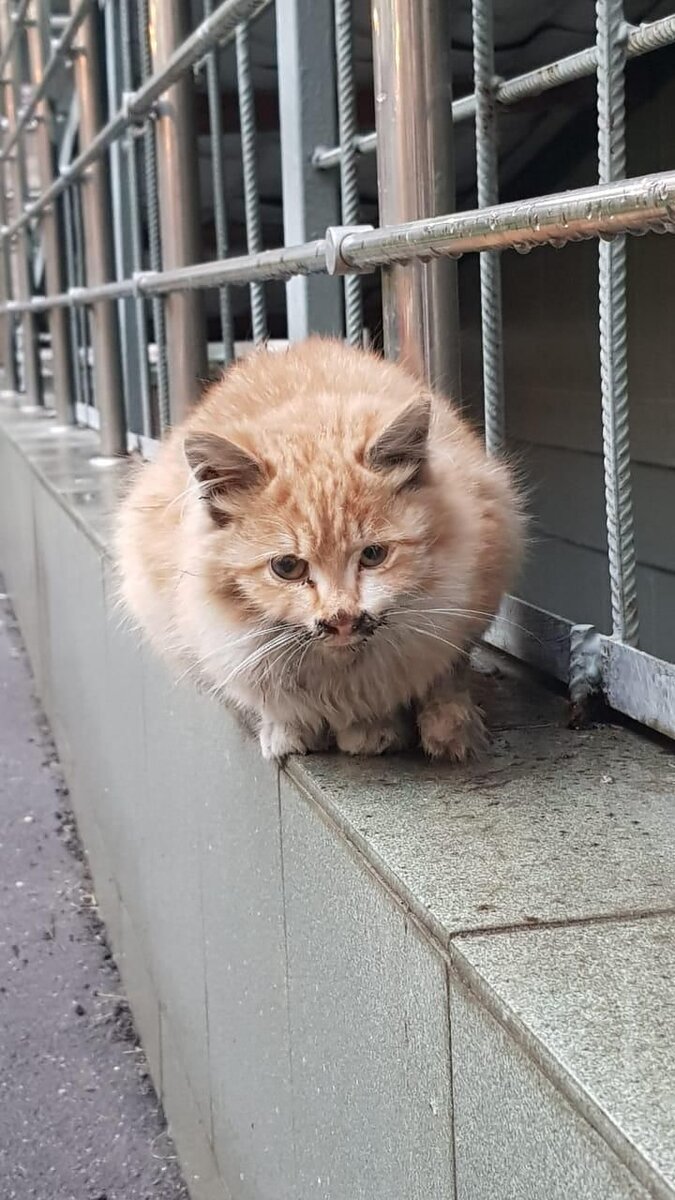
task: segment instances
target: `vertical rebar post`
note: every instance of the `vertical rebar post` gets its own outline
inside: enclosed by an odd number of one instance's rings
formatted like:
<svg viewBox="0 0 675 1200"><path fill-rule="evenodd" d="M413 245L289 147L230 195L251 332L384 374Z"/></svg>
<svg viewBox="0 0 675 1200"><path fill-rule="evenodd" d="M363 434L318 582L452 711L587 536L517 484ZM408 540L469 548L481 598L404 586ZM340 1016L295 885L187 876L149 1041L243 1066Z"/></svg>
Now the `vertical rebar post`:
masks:
<svg viewBox="0 0 675 1200"><path fill-rule="evenodd" d="M606 514L613 635L617 640L636 646L638 638L638 614L630 455L627 348L626 238L622 235L609 241L601 240L599 246L599 318L603 443ZM624 74L625 68L625 26L622 0L597 0L597 103L599 182L605 184L626 177L626 163Z"/></svg>
<svg viewBox="0 0 675 1200"><path fill-rule="evenodd" d="M126 454L125 416L117 302L101 299L92 305L91 314L94 384L94 392L100 420L101 455L105 458ZM102 156L88 167L81 189L87 284L93 286L110 282L114 278L113 249L111 236L112 217L107 160ZM103 109L100 91L100 52L97 8L93 7L79 29L74 49L74 78L79 101L79 137L80 151L89 145L103 125ZM71 12L76 8L76 0L71 0Z"/></svg>
<svg viewBox="0 0 675 1200"><path fill-rule="evenodd" d="M79 267L78 248L79 188L73 185L64 191L63 198L65 268L68 289L84 283ZM83 307L73 305L69 309L71 360L75 389L76 414L80 405L86 407L89 396L89 379L80 352L80 347L86 345L86 330L87 312ZM57 168L59 172L66 170L72 158L74 142L79 121L79 104L76 92L74 88L57 155Z"/></svg>
<svg viewBox="0 0 675 1200"><path fill-rule="evenodd" d="M478 208L498 204L498 139L494 44L494 0L473 0L473 58L476 111L475 128ZM480 255L482 351L485 434L486 449L495 455L504 449L505 435L504 378L502 312L501 257L499 252L487 251Z"/></svg>
<svg viewBox="0 0 675 1200"><path fill-rule="evenodd" d="M143 267L142 226L138 161L139 129L133 125L127 129L122 142L114 155L111 151L111 168L113 179L113 204L118 275L141 271ZM151 397L146 302L140 294L131 301L121 301L120 307L123 341L123 360L127 398L128 421L135 433L139 431L131 424L133 396L136 422L140 419L142 435L150 438L154 433ZM109 0L106 12L106 48L109 67L108 87L111 104L117 108L125 95L132 93L135 84L133 53L135 40L130 11L131 0ZM115 53L119 46L119 62Z"/></svg>
<svg viewBox="0 0 675 1200"><path fill-rule="evenodd" d="M206 76L211 153L211 161L214 201L214 215L216 256L219 260L227 257L229 250L227 215L224 186L225 172L223 146L223 127L221 105L220 80L217 50L211 50L206 57ZM224 360L227 365L234 360L234 337L229 288L225 287L219 288L220 321ZM213 11L213 0L204 0L204 15L209 18Z"/></svg>
<svg viewBox="0 0 675 1200"><path fill-rule="evenodd" d="M3 390L8 398L15 399L18 392L18 383L15 340L15 326L14 317L6 312L2 317L2 342ZM3 302L14 298L11 257L12 250L8 239L3 239L1 249L0 274L0 288ZM5 226L8 220L7 190L6 186L7 168L5 162L0 162L0 225ZM3 54L6 48L7 27L0 25L0 35ZM0 107L0 111L4 111L4 102Z"/></svg>
<svg viewBox="0 0 675 1200"><path fill-rule="evenodd" d="M63 196L64 206L64 238L66 281L67 289L76 286L76 261L74 223L75 219L75 206L72 188L65 191ZM85 404L81 367L79 356L79 338L81 310L73 305L69 311L69 322L71 369L74 385L74 401L77 414L77 405Z"/></svg>
<svg viewBox="0 0 675 1200"><path fill-rule="evenodd" d="M452 212L455 206L450 57L449 6L446 0L372 0L373 47L380 225L385 225ZM416 263L409 267L394 266L383 271L383 316L385 353L404 362L412 371L452 395L460 395L459 329L456 263L439 259L427 264Z"/></svg>
<svg viewBox="0 0 675 1200"><path fill-rule="evenodd" d="M335 0L335 27L338 117L340 149L341 216L343 226L358 225L360 205L357 165L357 155L355 139L357 134L357 109L354 67L352 19L352 0ZM352 345L363 345L363 307L361 278L357 275L346 275L344 281L346 339Z"/></svg>
<svg viewBox="0 0 675 1200"><path fill-rule="evenodd" d="M162 259L155 132L151 121L146 121L143 133L143 157L145 182L149 264L152 271L161 270ZM161 434L167 429L170 423L170 411L165 312L163 296L153 296L151 303L153 331L155 341L159 424ZM152 56L150 42L148 0L136 0L137 6L141 84L148 79L152 71Z"/></svg>
<svg viewBox="0 0 675 1200"><path fill-rule="evenodd" d="M168 88L158 103L156 123L157 170L163 268L169 269L197 263L201 259L198 161L194 114L194 81L191 71ZM207 351L203 296L196 291L171 293L164 302L167 333L167 353L171 418L174 423L181 419L197 399L208 374ZM155 40L154 67L160 69L189 34L191 13L189 0L151 0L150 13Z"/></svg>
<svg viewBox="0 0 675 1200"><path fill-rule="evenodd" d="M15 329L13 315L4 312L1 318L2 330L2 340L0 348L3 372L3 391L7 399L16 397L18 386L15 352ZM6 238L0 248L0 297L3 303L14 298L11 265L11 246ZM7 222L5 176L6 172L5 165L0 162L0 225L4 226Z"/></svg>
<svg viewBox="0 0 675 1200"><path fill-rule="evenodd" d="M298 245L323 236L327 226L340 224L339 180L337 173L317 170L311 161L318 146L335 144L337 137L337 117L335 101L335 61L333 39L327 32L333 29L332 0L286 0L276 4L276 13L284 239L285 245ZM343 329L342 291L338 280L318 276L293 278L286 284L288 336L293 341L306 336L310 331L340 335Z"/></svg>
<svg viewBox="0 0 675 1200"><path fill-rule="evenodd" d="M247 253L259 253L262 249L262 226L257 171L256 150L255 98L251 64L249 24L245 22L238 26L236 32L236 54L245 216ZM250 290L252 333L255 344L263 341L267 335L267 321L264 284L253 281L249 286Z"/></svg>
<svg viewBox="0 0 675 1200"><path fill-rule="evenodd" d="M12 43L1 85L3 94L4 112L10 136L15 129L20 95L20 30L14 31L9 18L8 5L2 5L0 11L0 30L3 48ZM25 406L29 410L42 408L43 404L43 384L40 361L36 315L24 311L21 320L21 352ZM26 224L17 234L14 242L12 258L14 263L15 287L18 298L27 300L31 298L33 291L31 234ZM9 160L10 189L5 186L5 205L9 191L12 196L11 216L18 217L23 211L27 198L25 146L23 137L19 137ZM14 19L23 23L26 9L25 5L22 14Z"/></svg>
<svg viewBox="0 0 675 1200"><path fill-rule="evenodd" d="M49 308L48 323L50 337L55 410L60 424L66 427L74 422L74 384L68 313L64 308ZM64 290L66 277L64 254L65 242L60 201L43 213L40 221L45 267L45 290L49 293L59 293ZM50 101L42 98L36 107L34 117L35 124L34 137L39 185L43 189L50 186L55 176L56 160L53 116ZM45 71L49 41L49 27L48 14L35 0L31 0L28 12L27 43L31 83L34 88L41 84Z"/></svg>

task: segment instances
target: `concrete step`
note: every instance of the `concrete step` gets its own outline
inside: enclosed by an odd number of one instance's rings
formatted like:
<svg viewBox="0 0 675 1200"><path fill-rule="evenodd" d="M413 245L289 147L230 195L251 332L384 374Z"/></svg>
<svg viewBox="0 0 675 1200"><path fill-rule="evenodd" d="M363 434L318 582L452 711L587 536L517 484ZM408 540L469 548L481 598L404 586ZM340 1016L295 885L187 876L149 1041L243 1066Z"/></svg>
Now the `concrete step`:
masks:
<svg viewBox="0 0 675 1200"><path fill-rule="evenodd" d="M7 415L0 433L0 555L70 782L102 907L194 1198L249 1200L447 1200L616 1200L675 1197L675 770L672 748L616 723L585 731L569 730L565 702L506 660L486 653L479 668L494 742L488 759L472 769L432 766L415 757L355 761L335 755L294 761L281 773L261 760L255 745L230 714L186 683L179 685L119 622L108 548L110 514L122 469L104 475L89 464L96 439L84 431L53 438L44 421Z"/></svg>
<svg viewBox="0 0 675 1200"><path fill-rule="evenodd" d="M449 957L455 1164L459 1197L606 1197L675 1195L675 808L675 759L672 748L617 725L576 732L567 727L565 701L534 686L520 668L485 654L486 705L494 738L490 758L478 768L430 767L416 759L355 761L336 757L310 758L290 768L295 778L328 813L376 874ZM323 890L321 860L311 880L315 895Z"/></svg>

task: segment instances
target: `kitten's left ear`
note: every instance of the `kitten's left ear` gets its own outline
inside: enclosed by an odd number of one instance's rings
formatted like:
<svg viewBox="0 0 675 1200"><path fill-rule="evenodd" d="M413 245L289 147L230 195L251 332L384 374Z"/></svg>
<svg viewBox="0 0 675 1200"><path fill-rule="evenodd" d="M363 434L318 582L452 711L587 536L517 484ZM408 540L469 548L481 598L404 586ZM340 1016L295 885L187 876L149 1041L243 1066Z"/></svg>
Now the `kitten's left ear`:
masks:
<svg viewBox="0 0 675 1200"><path fill-rule="evenodd" d="M366 461L371 468L382 471L398 469L406 472L405 484L410 485L418 481L427 459L428 439L431 415L431 401L428 396L407 405L377 437L367 450Z"/></svg>
<svg viewBox="0 0 675 1200"><path fill-rule="evenodd" d="M226 525L230 519L226 509L227 497L234 493L252 488L263 480L263 470L259 461L234 442L211 433L195 432L187 435L184 441L184 453L193 477L199 486L201 496L206 502L213 520L220 525Z"/></svg>

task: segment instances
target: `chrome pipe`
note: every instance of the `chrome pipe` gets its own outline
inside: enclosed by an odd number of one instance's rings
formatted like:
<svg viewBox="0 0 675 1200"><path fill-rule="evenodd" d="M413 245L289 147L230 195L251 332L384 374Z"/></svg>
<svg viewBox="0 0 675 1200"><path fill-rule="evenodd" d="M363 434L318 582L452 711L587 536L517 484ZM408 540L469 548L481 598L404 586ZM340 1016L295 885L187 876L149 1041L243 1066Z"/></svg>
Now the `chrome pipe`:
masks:
<svg viewBox="0 0 675 1200"><path fill-rule="evenodd" d="M194 88L192 79L182 73L165 92L155 125L162 255L163 266L169 270L196 263L201 256L197 150L194 132ZM172 422L180 420L197 398L208 373L206 331L203 297L194 294L172 293L165 306L170 405ZM188 40L190 6L188 0L151 0L150 21L155 34L154 57L157 70L162 72Z"/></svg>
<svg viewBox="0 0 675 1200"><path fill-rule="evenodd" d="M52 112L49 103L42 96L47 62L45 50L48 33L41 18L40 6L36 0L32 0L29 9L30 22L26 31L30 74L34 96L39 95L34 110L37 121L33 135L40 187L48 186L55 174L55 161ZM52 355L52 366L55 410L60 423L66 425L74 423L74 387L68 314L56 306L47 312ZM62 292L66 285L64 254L65 241L57 205L44 212L40 223L45 265L45 291L49 294Z"/></svg>
<svg viewBox="0 0 675 1200"><path fill-rule="evenodd" d="M381 224L389 226L454 210L453 136L450 103L450 45L447 0L373 0L372 9L375 103L378 144L378 187ZM456 265L448 261L414 265L406 272L395 266L383 273L383 317L385 353L406 363L417 374L452 394L460 394L459 327Z"/></svg>
<svg viewBox="0 0 675 1200"><path fill-rule="evenodd" d="M6 5L0 11L0 27L4 49L1 59L7 53L3 91L4 113L10 132L16 128L18 103L20 92L20 45L16 34L22 29L28 5L22 4L14 19L12 30ZM40 407L44 404L43 387L37 329L34 314L27 308L21 315L21 354L25 403L27 407ZM31 242L27 230L22 228L15 242L10 259L14 264L16 290L22 299L29 300L33 291ZM20 139L15 154L5 166L5 175L9 175L14 210L20 216L25 208L27 190L26 179L25 146Z"/></svg>
<svg viewBox="0 0 675 1200"><path fill-rule="evenodd" d="M394 263L403 265L421 259L425 262L443 256L458 257L483 250L514 249L522 254L544 244L559 248L570 242L630 233L675 233L675 171L625 180L609 185L588 187L519 202L501 204L485 210L473 210L383 229L351 231L329 229L325 238L294 247L286 247L160 272L146 271L132 278L106 285L105 289L76 288L58 296L38 297L29 302L11 301L0 307L0 312L44 311L52 304L84 306L102 294L110 298L167 294L173 291L217 287L221 285L244 286L252 280L287 280L294 277L373 270Z"/></svg>
<svg viewBox="0 0 675 1200"><path fill-rule="evenodd" d="M126 435L119 327L117 306L113 301L102 299L93 303L91 312L94 382L94 391L100 415L101 452L104 457L126 454ZM113 250L111 237L112 217L107 162L99 158L92 163L81 191L84 229L87 284L92 288L107 284L114 276ZM98 135L103 125L102 100L99 89L99 72L100 52L96 11L92 10L79 29L75 45L74 72L75 86L79 98L80 120L79 133L80 143L86 150ZM76 9L78 0L71 0L71 13Z"/></svg>
<svg viewBox="0 0 675 1200"><path fill-rule="evenodd" d="M492 208L456 213L367 232L348 232L340 243L340 255L347 269L370 270L382 265L411 263L416 259L427 261L446 255L458 257L465 253L511 247L524 254L539 245L549 244L557 248L569 242L604 235L609 237L623 233L675 232L675 170L515 202L500 204Z"/></svg>

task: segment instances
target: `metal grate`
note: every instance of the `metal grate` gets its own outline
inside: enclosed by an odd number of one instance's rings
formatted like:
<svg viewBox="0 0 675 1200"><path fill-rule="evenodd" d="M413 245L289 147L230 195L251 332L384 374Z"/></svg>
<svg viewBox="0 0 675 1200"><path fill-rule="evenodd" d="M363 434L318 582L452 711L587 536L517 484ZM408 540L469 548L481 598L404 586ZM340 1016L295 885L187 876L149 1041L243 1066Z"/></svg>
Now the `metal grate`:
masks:
<svg viewBox="0 0 675 1200"><path fill-rule="evenodd" d="M675 42L675 14L637 27L626 24L622 0L596 0L596 45L506 80L496 77L493 0L472 2L474 92L451 102L446 0L372 0L376 133L358 130L351 0L276 0L276 42L284 245L265 249L251 27L272 6L269 0L203 0L203 19L192 29L187 0L71 0L70 17L53 37L48 3L25 0L0 6L3 130L0 200L2 346L6 387L31 409L54 407L61 422L84 418L99 429L103 458L144 448L187 408L209 371L236 355L234 288L248 288L251 339L260 343L270 331L269 288L286 281L287 336L293 340L315 329L343 334L355 345L364 340L363 275L382 269L384 345L441 386L459 392L460 366L456 262L462 254L480 253L484 419L487 449L498 455L506 446L501 281L501 252L599 238L599 353L612 630L606 635L509 597L490 635L493 642L544 668L566 683L577 705L599 689L616 709L675 737L675 667L638 649L639 628L633 527L626 346L626 233L675 232L675 170L626 180L624 85L626 61ZM502 109L593 74L597 80L598 184L516 203L499 204L497 132ZM233 255L224 148L222 64L230 45L237 85L246 253ZM215 258L200 262L198 174L194 113L195 89L201 75L205 85L213 194ZM454 198L453 123L475 119L478 208L457 213ZM380 226L360 226L359 162L377 150ZM219 340L207 347L204 290L217 290ZM48 322L52 385L49 391L39 355L43 313ZM53 86L66 69L71 77L69 104L57 103ZM99 65L106 67L107 113L101 105ZM37 163L38 194L29 191L28 167ZM45 264L44 287L35 281L38 256Z"/></svg>

